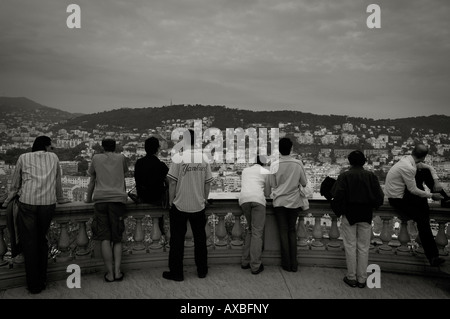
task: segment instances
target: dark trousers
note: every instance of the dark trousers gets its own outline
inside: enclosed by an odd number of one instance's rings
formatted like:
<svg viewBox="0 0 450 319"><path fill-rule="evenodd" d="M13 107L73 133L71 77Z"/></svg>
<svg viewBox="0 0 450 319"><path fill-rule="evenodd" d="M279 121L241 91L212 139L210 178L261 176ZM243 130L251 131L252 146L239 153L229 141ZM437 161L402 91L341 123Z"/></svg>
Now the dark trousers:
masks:
<svg viewBox="0 0 450 319"><path fill-rule="evenodd" d="M390 205L398 212L400 219L411 219L415 221L417 225L419 237L426 256L430 262L432 258L437 257L439 254L430 225L430 221L429 214L430 212L427 198L420 197L412 194L405 188L405 196L401 199L388 198ZM430 172L428 169L417 170L415 178L416 182L418 188L424 190L424 184L433 191L434 181Z"/></svg>
<svg viewBox="0 0 450 319"><path fill-rule="evenodd" d="M297 245L296 224L298 213L302 208L295 209L283 207L274 207L275 215L277 223L279 234L281 254L281 263L282 267L291 270L293 269L296 270L298 266L297 255Z"/></svg>
<svg viewBox="0 0 450 319"><path fill-rule="evenodd" d="M30 205L19 202L19 212L17 217L19 238L23 251L26 274L27 286L30 291L39 291L44 288L47 278L48 252L47 233L49 229L52 218L54 214L56 205Z"/></svg>
<svg viewBox="0 0 450 319"><path fill-rule="evenodd" d="M187 231L187 222L189 219L194 239L194 250L195 262L198 274L203 274L207 273L207 256L206 233L205 228L207 219L206 218L205 210L193 213L182 212L173 205L169 212L170 222L170 231L171 235L170 240L169 263L169 270L176 276L183 276L183 269L184 247L185 235Z"/></svg>

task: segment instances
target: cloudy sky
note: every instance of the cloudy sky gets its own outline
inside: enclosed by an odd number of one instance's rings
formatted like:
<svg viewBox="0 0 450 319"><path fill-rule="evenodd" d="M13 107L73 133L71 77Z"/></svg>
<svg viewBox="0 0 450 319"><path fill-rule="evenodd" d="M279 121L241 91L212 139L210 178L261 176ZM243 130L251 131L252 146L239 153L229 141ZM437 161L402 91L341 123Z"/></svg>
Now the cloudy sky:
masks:
<svg viewBox="0 0 450 319"><path fill-rule="evenodd" d="M24 96L42 104L71 112L92 113L124 107L157 107L172 104L207 104L254 110L296 110L318 114L334 114L375 118L394 118L438 114L450 115L450 1L444 0L196 0L0 0L0 96ZM381 29L368 29L366 6L376 2L381 8ZM81 29L69 29L65 23L69 15L65 10L73 2L81 7Z"/></svg>

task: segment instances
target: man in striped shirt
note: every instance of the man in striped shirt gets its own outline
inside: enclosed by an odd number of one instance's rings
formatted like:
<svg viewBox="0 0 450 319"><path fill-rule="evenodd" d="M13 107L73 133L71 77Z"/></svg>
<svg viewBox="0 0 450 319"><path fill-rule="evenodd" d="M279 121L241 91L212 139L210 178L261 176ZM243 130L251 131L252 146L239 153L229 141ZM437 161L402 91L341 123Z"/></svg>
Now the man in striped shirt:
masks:
<svg viewBox="0 0 450 319"><path fill-rule="evenodd" d="M187 221L189 221L191 226L195 244L194 254L198 277L205 278L208 272L207 261L207 252L205 227L207 221L205 211L206 202L208 198L210 190L210 184L212 181L212 175L210 165L203 156L201 163L196 163L196 158L194 149L195 139L193 130L189 130L185 132L183 139L185 144L184 152L190 152L190 161L184 155L181 163L172 162L167 176L169 179L169 210L171 236L170 241L169 264L169 271L163 272L163 278L171 280L180 281L184 281L183 270L184 240L187 229Z"/></svg>
<svg viewBox="0 0 450 319"><path fill-rule="evenodd" d="M33 294L40 293L46 286L48 258L48 245L46 236L55 211L56 203L63 204L69 201L63 197L61 182L61 173L59 160L56 154L52 152L53 148L50 137L40 136L35 139L32 148L32 152L22 154L17 161L9 196L2 206L7 207L10 200L19 194L19 212L17 218L19 238L19 243L22 248L24 258L28 290Z"/></svg>
<svg viewBox="0 0 450 319"><path fill-rule="evenodd" d="M296 221L299 213L306 203L303 199L300 193L300 186L306 187L308 181L304 167L302 162L290 156L293 144L290 139L285 137L280 139L279 143L280 159L272 163L271 168L272 173L269 179L272 189L273 205L279 233L281 253L281 265L284 270L290 272L297 272L298 268L297 253Z"/></svg>

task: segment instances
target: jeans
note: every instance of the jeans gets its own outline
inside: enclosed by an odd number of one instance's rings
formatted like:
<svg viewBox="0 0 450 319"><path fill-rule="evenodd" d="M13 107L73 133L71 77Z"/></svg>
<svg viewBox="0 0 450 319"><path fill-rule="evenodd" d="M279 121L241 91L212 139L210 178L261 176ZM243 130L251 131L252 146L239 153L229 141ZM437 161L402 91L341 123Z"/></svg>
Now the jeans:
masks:
<svg viewBox="0 0 450 319"><path fill-rule="evenodd" d="M347 270L347 278L350 280L356 280L361 283L365 283L367 278L367 273L369 250L372 228L371 224L364 222L360 222L350 225L345 215L342 215L340 229L342 236L345 250Z"/></svg>
<svg viewBox="0 0 450 319"><path fill-rule="evenodd" d="M249 264L252 271L257 271L261 264L261 258L263 243L263 234L266 216L266 209L264 205L254 202L246 202L241 205L242 210L247 221L248 229L245 240L241 262L244 266Z"/></svg>
<svg viewBox="0 0 450 319"><path fill-rule="evenodd" d="M295 208L295 209L283 207L274 207L275 215L277 223L279 233L281 253L281 266L285 269L292 270L296 271L298 266L297 255L297 245L296 224L298 213L302 208Z"/></svg>
<svg viewBox="0 0 450 319"><path fill-rule="evenodd" d="M169 212L170 222L170 229L171 235L170 240L169 263L169 270L176 276L183 276L183 269L184 247L185 235L187 231L187 222L189 219L194 239L194 256L198 274L206 274L208 270L207 263L207 256L206 233L205 228L207 219L206 218L205 210L193 213L184 212L179 210L173 205Z"/></svg>
<svg viewBox="0 0 450 319"><path fill-rule="evenodd" d="M30 205L19 202L19 212L17 217L19 238L23 251L26 275L27 286L30 291L39 291L45 288L47 277L48 255L48 248L47 235L55 209L56 205Z"/></svg>

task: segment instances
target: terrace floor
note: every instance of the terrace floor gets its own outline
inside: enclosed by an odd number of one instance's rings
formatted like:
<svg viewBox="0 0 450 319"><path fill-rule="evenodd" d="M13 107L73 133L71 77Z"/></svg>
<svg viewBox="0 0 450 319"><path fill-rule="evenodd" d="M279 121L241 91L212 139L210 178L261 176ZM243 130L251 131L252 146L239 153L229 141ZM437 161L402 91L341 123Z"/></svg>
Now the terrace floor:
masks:
<svg viewBox="0 0 450 319"><path fill-rule="evenodd" d="M372 299L450 299L450 276L423 276L381 272L381 288L350 288L342 280L345 274L345 269L307 266L299 267L299 271L295 273L283 271L279 266L271 265L265 266L265 270L257 275L252 275L250 271L241 269L239 265L210 265L209 274L205 279L199 279L196 274L195 267L191 265L185 266L185 277L183 282L173 282L162 278L162 273L167 267L153 267L141 268L137 265L130 266L126 271L124 280L120 282L106 283L103 279L103 273L98 272L81 276L81 288L68 289L64 280L49 283L47 289L37 295L29 294L24 286L0 291L0 299L187 299L191 300L218 299ZM449 273L450 265L447 265L440 270Z"/></svg>

